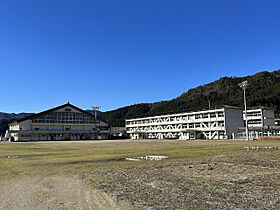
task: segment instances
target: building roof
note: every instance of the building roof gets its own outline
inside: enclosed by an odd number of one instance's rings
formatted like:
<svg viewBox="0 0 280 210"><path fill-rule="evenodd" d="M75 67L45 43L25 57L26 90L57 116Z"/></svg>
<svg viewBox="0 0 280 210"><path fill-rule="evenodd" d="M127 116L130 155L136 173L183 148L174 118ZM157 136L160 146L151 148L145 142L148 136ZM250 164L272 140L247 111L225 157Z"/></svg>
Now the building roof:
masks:
<svg viewBox="0 0 280 210"><path fill-rule="evenodd" d="M247 111L253 111L259 109L266 110L270 110L275 111L271 108L262 106L252 106L254 107L249 107L248 106Z"/></svg>
<svg viewBox="0 0 280 210"><path fill-rule="evenodd" d="M9 124L9 125L22 122L28 120L33 119L37 117L53 111L55 111L65 107L70 107L79 111L91 117L95 118L96 117L92 114L78 107L73 105L68 102L64 104L47 110L40 112L36 114L33 114L29 116L19 119L17 119ZM101 120L96 119L99 121Z"/></svg>

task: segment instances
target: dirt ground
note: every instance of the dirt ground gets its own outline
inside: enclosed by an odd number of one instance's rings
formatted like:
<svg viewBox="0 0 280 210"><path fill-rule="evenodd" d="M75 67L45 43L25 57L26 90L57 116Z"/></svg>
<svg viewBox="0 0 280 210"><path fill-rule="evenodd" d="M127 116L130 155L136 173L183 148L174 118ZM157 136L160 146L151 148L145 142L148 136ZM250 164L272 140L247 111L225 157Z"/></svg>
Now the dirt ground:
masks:
<svg viewBox="0 0 280 210"><path fill-rule="evenodd" d="M13 209L14 210L26 209L30 210L45 209L73 209L94 210L125 209L129 208L125 204L117 203L115 199L103 192L91 189L80 180L77 178L69 178L54 176L50 177L38 178L28 178L28 177L10 181L7 181L0 183L0 209L7 210Z"/></svg>
<svg viewBox="0 0 280 210"><path fill-rule="evenodd" d="M94 171L90 174L92 181L96 187L114 195L120 200L127 200L135 207L139 209L280 209L280 160L266 160L261 157L240 157L235 154L219 155L209 159L168 163L162 163L134 168L118 169L111 169ZM103 176L102 180L98 182L99 176ZM106 182L103 181L106 176Z"/></svg>

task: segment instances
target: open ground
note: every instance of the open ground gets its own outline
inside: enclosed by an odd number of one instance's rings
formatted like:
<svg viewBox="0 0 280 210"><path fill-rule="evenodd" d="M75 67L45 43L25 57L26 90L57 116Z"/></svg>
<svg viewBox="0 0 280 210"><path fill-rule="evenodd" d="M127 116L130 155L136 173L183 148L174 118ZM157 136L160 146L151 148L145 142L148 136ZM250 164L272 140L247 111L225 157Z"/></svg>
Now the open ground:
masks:
<svg viewBox="0 0 280 210"><path fill-rule="evenodd" d="M252 146L265 146L280 147L280 141L253 141L249 142L236 140L211 141L201 140L194 141L156 140L120 140L116 141L85 141L49 142L0 143L0 209L189 209L198 208L227 209L231 208L280 209L280 150L276 149L258 150L247 150L243 147ZM164 155L170 158L159 161L126 161L126 157L137 157L143 155Z"/></svg>

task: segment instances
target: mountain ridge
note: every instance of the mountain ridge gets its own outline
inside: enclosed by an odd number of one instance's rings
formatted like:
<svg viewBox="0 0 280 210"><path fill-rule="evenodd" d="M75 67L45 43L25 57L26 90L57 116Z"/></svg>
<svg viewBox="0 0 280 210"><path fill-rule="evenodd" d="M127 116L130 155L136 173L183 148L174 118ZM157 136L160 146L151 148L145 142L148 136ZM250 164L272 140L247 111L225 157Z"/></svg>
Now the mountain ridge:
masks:
<svg viewBox="0 0 280 210"><path fill-rule="evenodd" d="M170 113L186 111L197 109L201 109L208 108L209 100L212 107L224 105L243 107L243 92L238 84L244 80L248 80L248 86L246 90L247 104L248 107L261 106L273 108L278 116L280 112L280 69L272 72L265 71L259 72L253 75L249 75L244 77L238 77L234 76L230 77L223 77L212 82L192 88L173 99L151 103L141 103L123 107L114 110L103 112L98 112L98 118L108 123L109 125L119 127L125 125L125 119ZM5 120L10 119L21 118L33 113L29 113L9 114L0 112L0 118L6 116ZM94 111L90 110L86 110L93 114L94 114Z"/></svg>
<svg viewBox="0 0 280 210"><path fill-rule="evenodd" d="M16 114L17 113L10 113L0 112L0 119L14 119L23 118L33 114L34 113L26 113L24 112Z"/></svg>
<svg viewBox="0 0 280 210"><path fill-rule="evenodd" d="M155 115L173 112L179 112L194 109L200 109L207 108L210 100L211 107L222 105L225 105L243 107L243 91L238 85L241 81L248 80L248 86L246 90L247 104L248 107L261 106L272 108L279 114L280 110L280 69L272 72L265 71L259 72L253 75L249 75L244 77L238 77L234 76L230 77L224 77L209 83L190 89L174 99L151 103L140 103L101 113L99 117L103 120L107 122L112 126L124 126L125 119Z"/></svg>

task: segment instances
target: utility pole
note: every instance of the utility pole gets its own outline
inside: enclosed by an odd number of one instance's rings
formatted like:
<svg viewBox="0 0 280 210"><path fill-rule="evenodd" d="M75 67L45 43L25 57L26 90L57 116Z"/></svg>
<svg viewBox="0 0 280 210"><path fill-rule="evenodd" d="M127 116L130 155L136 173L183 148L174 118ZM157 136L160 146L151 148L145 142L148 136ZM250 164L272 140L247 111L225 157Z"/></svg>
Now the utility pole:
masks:
<svg viewBox="0 0 280 210"><path fill-rule="evenodd" d="M246 89L248 85L248 84L247 80L244 81L238 84L239 87L243 89L244 93L244 102L245 114L245 118L246 134L246 138L249 142L248 127L247 112L246 97Z"/></svg>

